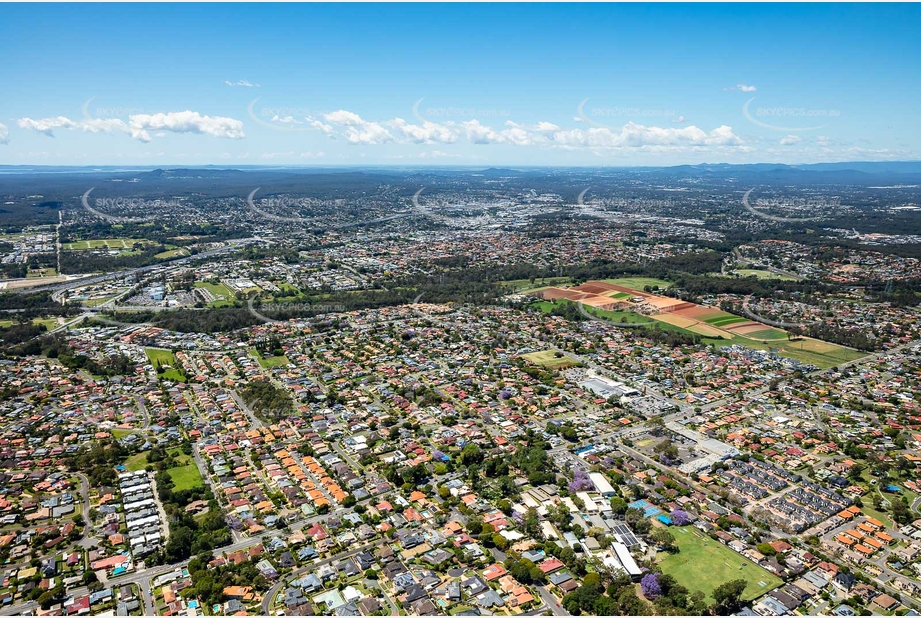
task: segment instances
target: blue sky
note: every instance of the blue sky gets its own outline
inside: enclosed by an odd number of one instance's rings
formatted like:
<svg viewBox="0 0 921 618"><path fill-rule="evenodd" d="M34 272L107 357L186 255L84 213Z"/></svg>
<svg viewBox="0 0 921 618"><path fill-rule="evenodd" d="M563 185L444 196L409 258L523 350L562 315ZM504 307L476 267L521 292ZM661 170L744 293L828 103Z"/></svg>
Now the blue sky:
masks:
<svg viewBox="0 0 921 618"><path fill-rule="evenodd" d="M393 164L506 165L661 165L708 162L805 162L859 160L916 160L921 152L921 127L917 115L921 77L921 6L900 4L742 5L556 5L419 4L255 5L5 5L0 6L0 164L258 165L263 164L332 165Z"/></svg>

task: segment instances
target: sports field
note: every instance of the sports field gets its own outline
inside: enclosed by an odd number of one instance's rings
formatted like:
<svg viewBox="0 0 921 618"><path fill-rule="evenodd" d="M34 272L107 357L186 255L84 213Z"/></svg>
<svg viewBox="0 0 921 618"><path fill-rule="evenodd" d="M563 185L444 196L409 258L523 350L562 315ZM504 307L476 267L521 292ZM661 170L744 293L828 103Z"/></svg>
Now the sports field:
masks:
<svg viewBox="0 0 921 618"><path fill-rule="evenodd" d="M759 328L754 326L746 326L737 330L733 328L732 332L739 334L758 340L784 340L788 338L788 334L784 331L776 328L763 326Z"/></svg>
<svg viewBox="0 0 921 618"><path fill-rule="evenodd" d="M760 597L782 584L782 580L741 555L718 542L711 539L692 527L673 528L669 529L674 535L680 550L677 554L666 554L660 563L663 572L672 576L692 592L700 590L706 594L709 601L713 601L711 594L716 587L728 581L736 579L744 579L748 583L742 595L743 600L751 600Z"/></svg>
<svg viewBox="0 0 921 618"><path fill-rule="evenodd" d="M577 363L571 358L564 355L559 358L555 357L557 350L545 350L547 351L534 352L522 355L522 358L536 365L552 369L560 369L575 366Z"/></svg>
<svg viewBox="0 0 921 618"><path fill-rule="evenodd" d="M221 283L216 284L207 282L196 282L193 287L207 289L215 299L207 306L212 307L219 307L232 305L234 294L228 287Z"/></svg>

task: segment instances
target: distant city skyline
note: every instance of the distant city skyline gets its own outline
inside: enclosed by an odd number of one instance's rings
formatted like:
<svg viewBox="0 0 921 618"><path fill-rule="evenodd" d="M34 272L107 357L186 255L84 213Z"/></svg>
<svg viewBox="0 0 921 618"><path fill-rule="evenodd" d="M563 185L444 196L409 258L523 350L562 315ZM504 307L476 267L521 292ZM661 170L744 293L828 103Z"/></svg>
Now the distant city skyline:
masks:
<svg viewBox="0 0 921 618"><path fill-rule="evenodd" d="M0 5L0 83L6 96L0 102L0 165L290 165L625 166L773 162L793 164L845 161L919 160L921 144L916 102L921 94L921 43L917 36L921 6L897 4L559 5L353 5Z"/></svg>

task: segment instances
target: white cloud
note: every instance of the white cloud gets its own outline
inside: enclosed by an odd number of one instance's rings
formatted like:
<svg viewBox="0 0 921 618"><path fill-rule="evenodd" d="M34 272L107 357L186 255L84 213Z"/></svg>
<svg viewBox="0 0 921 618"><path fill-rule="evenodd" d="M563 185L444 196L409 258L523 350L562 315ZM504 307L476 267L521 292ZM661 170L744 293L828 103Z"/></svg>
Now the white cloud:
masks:
<svg viewBox="0 0 921 618"><path fill-rule="evenodd" d="M289 151L285 152L265 152L261 154L261 159L273 159L283 157L288 159L292 158L297 154L293 151Z"/></svg>
<svg viewBox="0 0 921 618"><path fill-rule="evenodd" d="M9 144L9 133L8 129L5 124L0 123L0 144Z"/></svg>
<svg viewBox="0 0 921 618"><path fill-rule="evenodd" d="M303 124L299 121L292 116L288 115L283 117L276 115L274 115L271 119L272 122L276 122L282 124L290 124L294 125Z"/></svg>
<svg viewBox="0 0 921 618"><path fill-rule="evenodd" d="M538 132L546 134L551 134L560 130L560 127L552 123L542 121L537 124L536 129Z"/></svg>
<svg viewBox="0 0 921 618"><path fill-rule="evenodd" d="M499 135L502 140L515 145L528 146L534 144L534 137L528 129L512 122L505 123L511 127L500 132Z"/></svg>
<svg viewBox="0 0 921 618"><path fill-rule="evenodd" d="M499 143L503 141L498 133L491 128L482 124L477 120L466 121L461 123L461 127L464 129L467 139L474 144L482 144Z"/></svg>
<svg viewBox="0 0 921 618"><path fill-rule="evenodd" d="M356 113L342 109L323 114L320 119L307 117L307 125L322 132L331 138L342 138L354 145L375 145L391 142L425 144L450 144L462 139L477 145L500 144L504 145L549 147L568 150L583 149L600 152L616 149L644 149L648 151L673 151L681 149L699 151L732 148L740 151L748 148L729 126L720 126L709 131L693 126L646 126L630 122L619 128L599 127L565 129L545 120L530 125L507 120L501 128L490 127L476 119L439 123L423 120L415 125L401 118L377 122L366 120ZM677 124L687 122L686 118L679 116L671 122ZM433 153L425 156L438 156Z"/></svg>
<svg viewBox="0 0 921 618"><path fill-rule="evenodd" d="M17 123L20 128L32 130L42 133L50 137L54 137L53 130L58 128L71 129L76 128L77 124L71 120L63 116L35 120L27 117L19 119Z"/></svg>
<svg viewBox="0 0 921 618"><path fill-rule="evenodd" d="M462 158L462 155L453 153L448 153L443 151L437 150L427 152L420 152L419 155L420 158Z"/></svg>
<svg viewBox="0 0 921 618"><path fill-rule="evenodd" d="M134 137L143 141L149 141L148 130L181 133L193 133L231 139L241 139L245 137L242 122L232 118L202 115L197 112L187 110L182 112L176 112L152 114L138 114L129 116L129 126Z"/></svg>
<svg viewBox="0 0 921 618"><path fill-rule="evenodd" d="M414 143L422 143L426 144L437 143L452 143L456 141L457 137L457 132L452 127L428 121L424 121L421 125L413 125L400 118L397 118L386 123L391 128L399 135Z"/></svg>
<svg viewBox="0 0 921 618"><path fill-rule="evenodd" d="M338 110L324 115L324 118L329 122L333 124L347 126L360 126L365 123L358 114L344 110Z"/></svg>
<svg viewBox="0 0 921 618"><path fill-rule="evenodd" d="M376 123L368 123L359 127L348 127L345 137L348 142L352 144L373 145L380 144L393 141L393 136L383 127Z"/></svg>
<svg viewBox="0 0 921 618"><path fill-rule="evenodd" d="M732 132L731 127L724 125L712 130L708 133L695 126L668 128L640 125L630 121L619 130L604 128L577 129L560 131L553 135L552 140L561 145L604 149L617 148L674 147L718 147L737 146L742 144L742 140Z"/></svg>
<svg viewBox="0 0 921 618"><path fill-rule="evenodd" d="M725 91L739 91L748 93L756 91L756 87L752 85L738 84L733 87L724 88Z"/></svg>
<svg viewBox="0 0 921 618"><path fill-rule="evenodd" d="M252 83L247 80L239 80L235 82L228 80L224 80L224 84L228 86L235 87L260 88L260 85Z"/></svg>
<svg viewBox="0 0 921 618"><path fill-rule="evenodd" d="M119 118L97 119L91 118L78 122L63 116L42 119L22 118L17 121L19 127L39 132L53 138L55 129L79 130L92 133L113 133L117 132L130 134L133 138L146 143L151 140L150 131L155 131L157 137L163 136L166 132L181 133L194 133L234 139L245 138L242 122L231 118L207 116L187 110L182 112L130 115L127 123Z"/></svg>
<svg viewBox="0 0 921 618"><path fill-rule="evenodd" d="M794 145L799 143L802 141L802 137L795 135L787 135L780 140L780 144L784 146Z"/></svg>
<svg viewBox="0 0 921 618"><path fill-rule="evenodd" d="M323 115L324 119L331 124L346 127L345 138L350 144L373 145L394 141L393 135L385 128L377 123L363 120L359 115L345 110L340 110Z"/></svg>

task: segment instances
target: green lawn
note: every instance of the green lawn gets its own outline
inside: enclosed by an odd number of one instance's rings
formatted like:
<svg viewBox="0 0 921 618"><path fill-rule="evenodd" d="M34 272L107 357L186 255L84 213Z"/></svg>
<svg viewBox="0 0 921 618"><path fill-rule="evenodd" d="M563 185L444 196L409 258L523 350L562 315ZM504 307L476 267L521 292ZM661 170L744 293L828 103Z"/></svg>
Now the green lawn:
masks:
<svg viewBox="0 0 921 618"><path fill-rule="evenodd" d="M680 548L680 552L676 554L667 554L660 564L663 572L672 576L691 591L703 591L712 602L711 592L718 586L733 579L745 579L748 583L742 595L743 600L752 600L763 595L782 584L782 580L719 542L711 540L692 527L670 528L673 533Z"/></svg>
<svg viewBox="0 0 921 618"><path fill-rule="evenodd" d="M737 335L729 339L704 338L703 343L713 345L717 347L733 345L741 345L751 349L770 350L781 356L814 365L822 369L827 369L849 361L864 357L866 353L853 350L820 342L827 351L817 351L808 349L810 345L809 340L803 341L788 341L784 339L779 339L766 342L756 341L747 337Z"/></svg>
<svg viewBox="0 0 921 618"><path fill-rule="evenodd" d="M60 326L57 318L34 318L30 321L34 324L44 324L47 330L52 330ZM0 327L7 328L14 324L14 320L0 320Z"/></svg>
<svg viewBox="0 0 921 618"><path fill-rule="evenodd" d="M180 448L173 448L168 451L174 458L176 465L166 470L173 481L175 491L200 487L203 483L197 466L192 457L181 452ZM130 471L143 470L147 465L147 451L130 456L124 463L125 467Z"/></svg>
<svg viewBox="0 0 921 618"><path fill-rule="evenodd" d="M545 350L547 351L534 352L522 355L523 358L532 363L540 366L553 369L569 367L576 365L575 361L565 355L558 358L556 356L556 350Z"/></svg>
<svg viewBox="0 0 921 618"><path fill-rule="evenodd" d="M88 307L94 307L102 305L118 295L116 294L95 298L89 299L84 302L84 305Z"/></svg>
<svg viewBox="0 0 921 618"><path fill-rule="evenodd" d="M178 361L172 351L147 348L145 351L152 364L155 368L159 365L165 368L170 367L158 375L165 379L180 382L185 382L186 378L177 370L180 366Z"/></svg>
<svg viewBox="0 0 921 618"><path fill-rule="evenodd" d="M193 463L186 465L168 469L167 471L174 483L174 491L180 491L186 489L192 489L202 486L202 480L197 466Z"/></svg>
<svg viewBox="0 0 921 618"><path fill-rule="evenodd" d="M290 362L285 355L277 356L271 356L263 357L257 349L251 347L249 350L253 357L256 358L260 365L264 368L272 368L286 365Z"/></svg>
<svg viewBox="0 0 921 618"><path fill-rule="evenodd" d="M643 291L645 286L653 287L657 286L661 289L665 289L673 285L673 282L655 278L647 277L622 277L624 278L604 279L603 281L610 284L624 286L639 291Z"/></svg>
<svg viewBox="0 0 921 618"><path fill-rule="evenodd" d="M124 464L128 471L134 472L145 468L147 464L147 452L143 452L130 456L124 463Z"/></svg>
<svg viewBox="0 0 921 618"><path fill-rule="evenodd" d="M285 355L277 356L263 357L257 353L256 354L257 360L263 368L271 368L288 365L289 361Z"/></svg>
<svg viewBox="0 0 921 618"><path fill-rule="evenodd" d="M738 274L743 277L755 277L759 279L775 279L787 281L795 281L799 279L787 275L777 274L767 270L747 269L738 269L733 272Z"/></svg>
<svg viewBox="0 0 921 618"><path fill-rule="evenodd" d="M754 339L771 340L785 340L789 337L786 332L782 330L766 326L763 330L748 332L746 336Z"/></svg>
<svg viewBox="0 0 921 618"><path fill-rule="evenodd" d="M152 241L144 239L120 238L110 238L106 239L84 240L68 243L64 243L61 247L65 250L77 251L82 250L104 249L119 250L123 251L133 249L134 244L147 245L153 244Z"/></svg>
<svg viewBox="0 0 921 618"><path fill-rule="evenodd" d="M27 278L56 277L57 273L56 269L52 267L44 267L46 268L30 269L27 272Z"/></svg>
<svg viewBox="0 0 921 618"><path fill-rule="evenodd" d="M168 249L162 252L155 255L154 257L158 259L166 259L183 255L188 255L188 250L181 248L175 248L173 249Z"/></svg>

